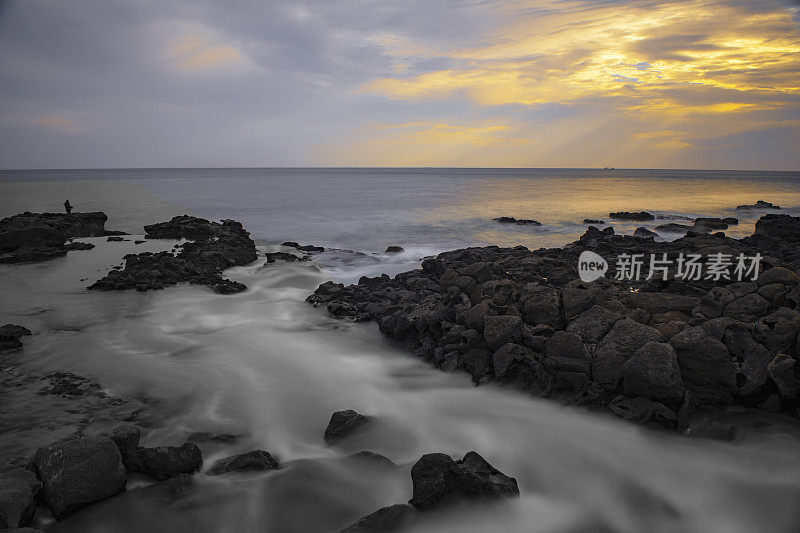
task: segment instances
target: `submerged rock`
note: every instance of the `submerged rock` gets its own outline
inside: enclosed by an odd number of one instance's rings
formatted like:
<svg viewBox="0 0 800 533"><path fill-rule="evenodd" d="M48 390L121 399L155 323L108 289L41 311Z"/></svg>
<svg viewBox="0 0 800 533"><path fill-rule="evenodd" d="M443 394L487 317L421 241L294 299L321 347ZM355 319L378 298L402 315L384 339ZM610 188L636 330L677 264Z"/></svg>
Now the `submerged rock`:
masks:
<svg viewBox="0 0 800 533"><path fill-rule="evenodd" d="M4 527L13 528L24 527L31 524L37 503L37 498L42 485L34 473L27 469L11 464L0 464L0 530Z"/></svg>
<svg viewBox="0 0 800 533"><path fill-rule="evenodd" d="M750 209L781 209L781 207L773 204L769 202L761 200L759 200L754 204L739 205L735 208L741 210Z"/></svg>
<svg viewBox="0 0 800 533"><path fill-rule="evenodd" d="M602 220L585 218L583 221L584 224L605 224L605 221Z"/></svg>
<svg viewBox="0 0 800 533"><path fill-rule="evenodd" d="M448 455L441 453L426 454L412 467L411 474L413 486L413 495L409 503L417 509L425 510L467 499L494 499L519 496L519 491L516 480L497 470L476 452L470 451L461 460L455 461Z"/></svg>
<svg viewBox="0 0 800 533"><path fill-rule="evenodd" d="M383 532L395 531L406 525L411 517L415 512L414 508L406 504L398 504L382 508L368 515L363 517L348 527L341 531L341 533L360 533Z"/></svg>
<svg viewBox="0 0 800 533"><path fill-rule="evenodd" d="M386 249L384 253L392 253L392 254L396 253L400 253L404 251L404 250L405 249L400 246L395 245L391 245L386 248Z"/></svg>
<svg viewBox="0 0 800 533"><path fill-rule="evenodd" d="M179 447L173 446L160 446L152 448L138 447L136 451L136 457L142 470L136 470L158 480L165 480L180 474L189 474L199 471L202 466L202 453L196 444L188 442Z"/></svg>
<svg viewBox="0 0 800 533"><path fill-rule="evenodd" d="M50 445L37 451L32 461L42 485L42 497L58 520L87 506L114 496L124 491L126 484L126 472L119 450L113 441L107 437L100 436L80 438Z"/></svg>
<svg viewBox="0 0 800 533"><path fill-rule="evenodd" d="M0 352L7 350L10 350L22 347L21 337L31 335L31 331L24 327L19 325L10 324L6 324L0 327Z"/></svg>
<svg viewBox="0 0 800 533"><path fill-rule="evenodd" d="M655 219L655 216L650 213L642 211L640 212L626 212L615 212L609 213L609 217L614 219L623 220L646 221Z"/></svg>
<svg viewBox="0 0 800 533"><path fill-rule="evenodd" d="M267 263L273 263L277 261L295 262L306 261L310 260L310 256L299 256L291 253L283 252L269 252L265 254L267 259Z"/></svg>
<svg viewBox="0 0 800 533"><path fill-rule="evenodd" d="M352 433L360 427L369 422L370 418L353 410L338 411L333 414L324 434L325 443L331 444L340 439Z"/></svg>
<svg viewBox="0 0 800 533"><path fill-rule="evenodd" d="M535 226L541 226L542 224L536 220L530 219L517 219L513 217L504 216L491 219L503 224L532 225Z"/></svg>
<svg viewBox="0 0 800 533"><path fill-rule="evenodd" d="M232 456L216 461L207 473L210 475L219 475L234 472L257 472L275 470L281 468L277 460L273 458L271 454L262 450L253 450L249 452Z"/></svg>
<svg viewBox="0 0 800 533"><path fill-rule="evenodd" d="M658 235L657 233L644 227L638 227L634 232L634 236L644 238L657 237Z"/></svg>

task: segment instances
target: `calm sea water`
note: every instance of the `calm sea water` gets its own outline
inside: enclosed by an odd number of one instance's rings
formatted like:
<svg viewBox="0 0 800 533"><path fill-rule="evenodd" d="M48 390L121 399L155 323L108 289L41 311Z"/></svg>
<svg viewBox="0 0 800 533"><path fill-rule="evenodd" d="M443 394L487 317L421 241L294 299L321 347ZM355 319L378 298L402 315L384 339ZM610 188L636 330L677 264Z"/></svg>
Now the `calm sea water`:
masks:
<svg viewBox="0 0 800 533"><path fill-rule="evenodd" d="M0 216L23 211L59 210L66 197L80 210L104 210L110 217L108 226L141 235L142 225L186 212L210 218L237 217L260 240L259 252L279 250L278 242L288 239L374 252L399 243L410 251L396 256L328 251L307 262L265 264L265 259L227 271L226 276L249 286L245 293L222 297L203 287L182 285L151 293L129 291L97 293L85 289L129 253L170 249L175 241L115 242L90 237L96 248L41 263L0 266L0 323L22 324L34 331L22 350L2 354L0 367L24 374L68 370L94 378L112 395L156 399L151 409L170 418L144 431L143 445L179 445L192 435L236 435L234 440L200 442L207 469L216 459L254 449L266 449L282 460L282 470L247 476L195 476L193 485L177 503L143 480L129 483L127 492L56 523L42 512L34 525L51 533L227 532L326 533L339 531L359 516L411 498L410 467L423 453L444 452L458 457L473 449L520 482L521 498L497 506L472 505L430 515L413 533L593 533L604 530L625 533L793 533L800 530L800 430L791 418L740 411L730 413L743 435L737 443L706 441L641 428L604 414L590 413L495 386L474 387L466 373L438 371L385 342L374 325L334 320L304 300L321 283L330 279L352 283L362 274L394 273L416 267L423 253L470 244L562 245L584 231L583 217L603 218L612 210L648 210L664 217L734 214L735 205L764 199L796 210L800 203L800 179L791 173L560 170L188 169L0 172ZM24 427L0 427L0 456L23 456L41 445L41 430L57 422L57 413L33 411L24 400L11 401L0 390L2 413L27 413ZM350 408L375 417L373 427L336 447L325 446L322 435L332 412ZM382 453L399 464L395 469L353 465L345 457L362 449ZM489 221L500 214L539 219L543 228L511 228ZM735 232L750 233L757 213L737 213L744 222ZM86 433L108 430L113 421L97 418Z"/></svg>
<svg viewBox="0 0 800 533"><path fill-rule="evenodd" d="M664 218L646 226L677 220L675 216L739 216L743 223L730 231L735 235L751 234L753 221L761 214L736 212L734 206L762 199L776 203L795 213L800 207L800 172L707 171L685 170L491 169L459 169L272 168L266 169L151 169L0 171L0 215L6 216L22 211L59 211L67 197L79 211L102 210L109 214L109 227L141 233L141 226L183 212L212 219L236 218L257 238L272 242L294 240L365 251L382 251L388 244L433 251L469 245L525 245L531 247L563 245L584 232L583 218L607 219L609 211L646 210ZM540 228L502 226L490 220L498 216L536 219L544 224ZM632 232L638 224L613 224L619 232Z"/></svg>

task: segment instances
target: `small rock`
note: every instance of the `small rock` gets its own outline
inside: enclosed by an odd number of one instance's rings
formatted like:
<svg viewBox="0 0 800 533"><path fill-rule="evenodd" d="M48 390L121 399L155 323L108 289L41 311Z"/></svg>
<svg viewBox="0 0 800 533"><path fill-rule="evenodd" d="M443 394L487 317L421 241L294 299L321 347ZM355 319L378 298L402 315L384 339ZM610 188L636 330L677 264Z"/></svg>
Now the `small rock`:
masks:
<svg viewBox="0 0 800 533"><path fill-rule="evenodd" d="M268 452L261 450L255 450L242 454L232 456L216 461L207 473L210 475L218 475L233 472L255 472L275 470L280 468L278 461L273 458Z"/></svg>
<svg viewBox="0 0 800 533"><path fill-rule="evenodd" d="M592 219L585 218L583 221L584 224L605 224L604 220Z"/></svg>
<svg viewBox="0 0 800 533"><path fill-rule="evenodd" d="M0 327L0 352L7 350L10 350L22 347L21 337L31 335L31 331L22 326L11 324L6 324Z"/></svg>
<svg viewBox="0 0 800 533"><path fill-rule="evenodd" d="M626 212L613 212L609 214L610 218L621 220L628 220L641 221L654 220L655 216L650 213L642 211L642 212Z"/></svg>
<svg viewBox="0 0 800 533"><path fill-rule="evenodd" d="M644 227L637 227L634 232L634 236L644 238L657 237L658 235L656 232Z"/></svg>
<svg viewBox="0 0 800 533"><path fill-rule="evenodd" d="M200 469L203 461L201 452L196 444L186 442L181 447L171 446L162 446L151 448L139 447L136 452L141 464L141 472L155 479L162 481L180 474L192 474Z"/></svg>
<svg viewBox="0 0 800 533"><path fill-rule="evenodd" d="M390 254L400 253L404 251L405 250L401 246L391 245L386 248L386 249L384 253Z"/></svg>
<svg viewBox="0 0 800 533"><path fill-rule="evenodd" d="M536 220L528 219L517 219L513 217L504 216L491 219L503 224L531 225L536 226L541 226L542 224Z"/></svg>
<svg viewBox="0 0 800 533"><path fill-rule="evenodd" d="M330 444L350 434L358 428L369 422L370 418L353 410L344 410L333 413L330 421L325 431L324 438L326 443Z"/></svg>
<svg viewBox="0 0 800 533"><path fill-rule="evenodd" d="M382 508L368 515L363 517L353 524L341 531L341 533L360 533L383 532L394 531L404 526L415 512L414 508L406 504L398 504Z"/></svg>

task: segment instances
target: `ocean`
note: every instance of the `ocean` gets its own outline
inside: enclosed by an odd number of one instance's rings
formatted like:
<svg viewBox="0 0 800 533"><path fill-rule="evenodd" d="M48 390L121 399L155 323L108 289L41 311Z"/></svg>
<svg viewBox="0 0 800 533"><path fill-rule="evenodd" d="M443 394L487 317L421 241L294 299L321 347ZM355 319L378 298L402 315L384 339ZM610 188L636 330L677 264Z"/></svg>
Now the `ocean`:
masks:
<svg viewBox="0 0 800 533"><path fill-rule="evenodd" d="M60 211L66 198L80 211L104 210L110 217L106 227L141 235L143 225L184 214L240 220L258 241L259 262L226 271L226 277L247 284L247 292L223 297L201 286L182 285L151 293L86 291L86 287L131 253L171 249L175 241L109 242L103 237L81 239L97 247L41 263L0 265L0 323L22 324L34 331L21 350L2 355L0 366L10 376L69 370L90 377L112 396L146 399L152 425L144 425L143 446L178 445L191 438L200 443L207 468L217 459L254 449L268 450L285 467L261 476L195 476L192 484L167 495L144 479L130 481L127 492L58 522L39 515L36 525L49 533L218 532L324 533L341 530L356 517L411 498L410 467L423 453L442 452L460 457L472 449L518 481L522 497L495 506L469 505L434 514L415 533L473 532L546 533L613 531L627 533L736 533L797 531L800 482L799 432L775 418L741 409L731 414L745 437L732 444L642 428L608 415L572 408L495 385L474 386L466 372L440 372L383 339L375 324L339 321L304 300L319 284L332 279L352 284L362 275L391 274L418 267L424 255L469 245L557 246L568 243L585 231L584 217L607 220L610 210L649 211L661 218L653 222L612 224L620 232L694 216L738 216L742 221L730 234L749 235L761 211L736 211L736 205L765 200L781 205L786 213L800 213L800 172L534 169L294 169L197 169L0 171L0 217L24 211ZM18 457L53 439L83 413L55 413L0 391L0 424L14 416L20 421L0 437L0 455ZM339 446L326 446L322 435L333 411L352 408L375 418L374 427ZM264 252L279 250L286 239L333 248L304 263L265 263ZM346 457L363 449L383 454L398 465L390 468L356 467ZM498 215L538 219L542 227L504 226L490 220ZM86 419L88 434L109 430L114 420ZM387 245L403 245L405 254L383 254Z"/></svg>

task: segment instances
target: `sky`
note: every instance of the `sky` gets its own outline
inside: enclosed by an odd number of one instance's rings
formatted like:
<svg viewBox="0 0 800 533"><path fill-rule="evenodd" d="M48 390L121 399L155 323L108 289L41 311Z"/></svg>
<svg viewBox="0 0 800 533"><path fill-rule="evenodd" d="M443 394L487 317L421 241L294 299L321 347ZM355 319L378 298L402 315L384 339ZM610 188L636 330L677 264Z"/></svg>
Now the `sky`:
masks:
<svg viewBox="0 0 800 533"><path fill-rule="evenodd" d="M0 168L238 167L243 166L435 166L685 168L800 170L800 0L692 0L627 2L615 0L230 0L223 2L208 0L0 0Z"/></svg>

